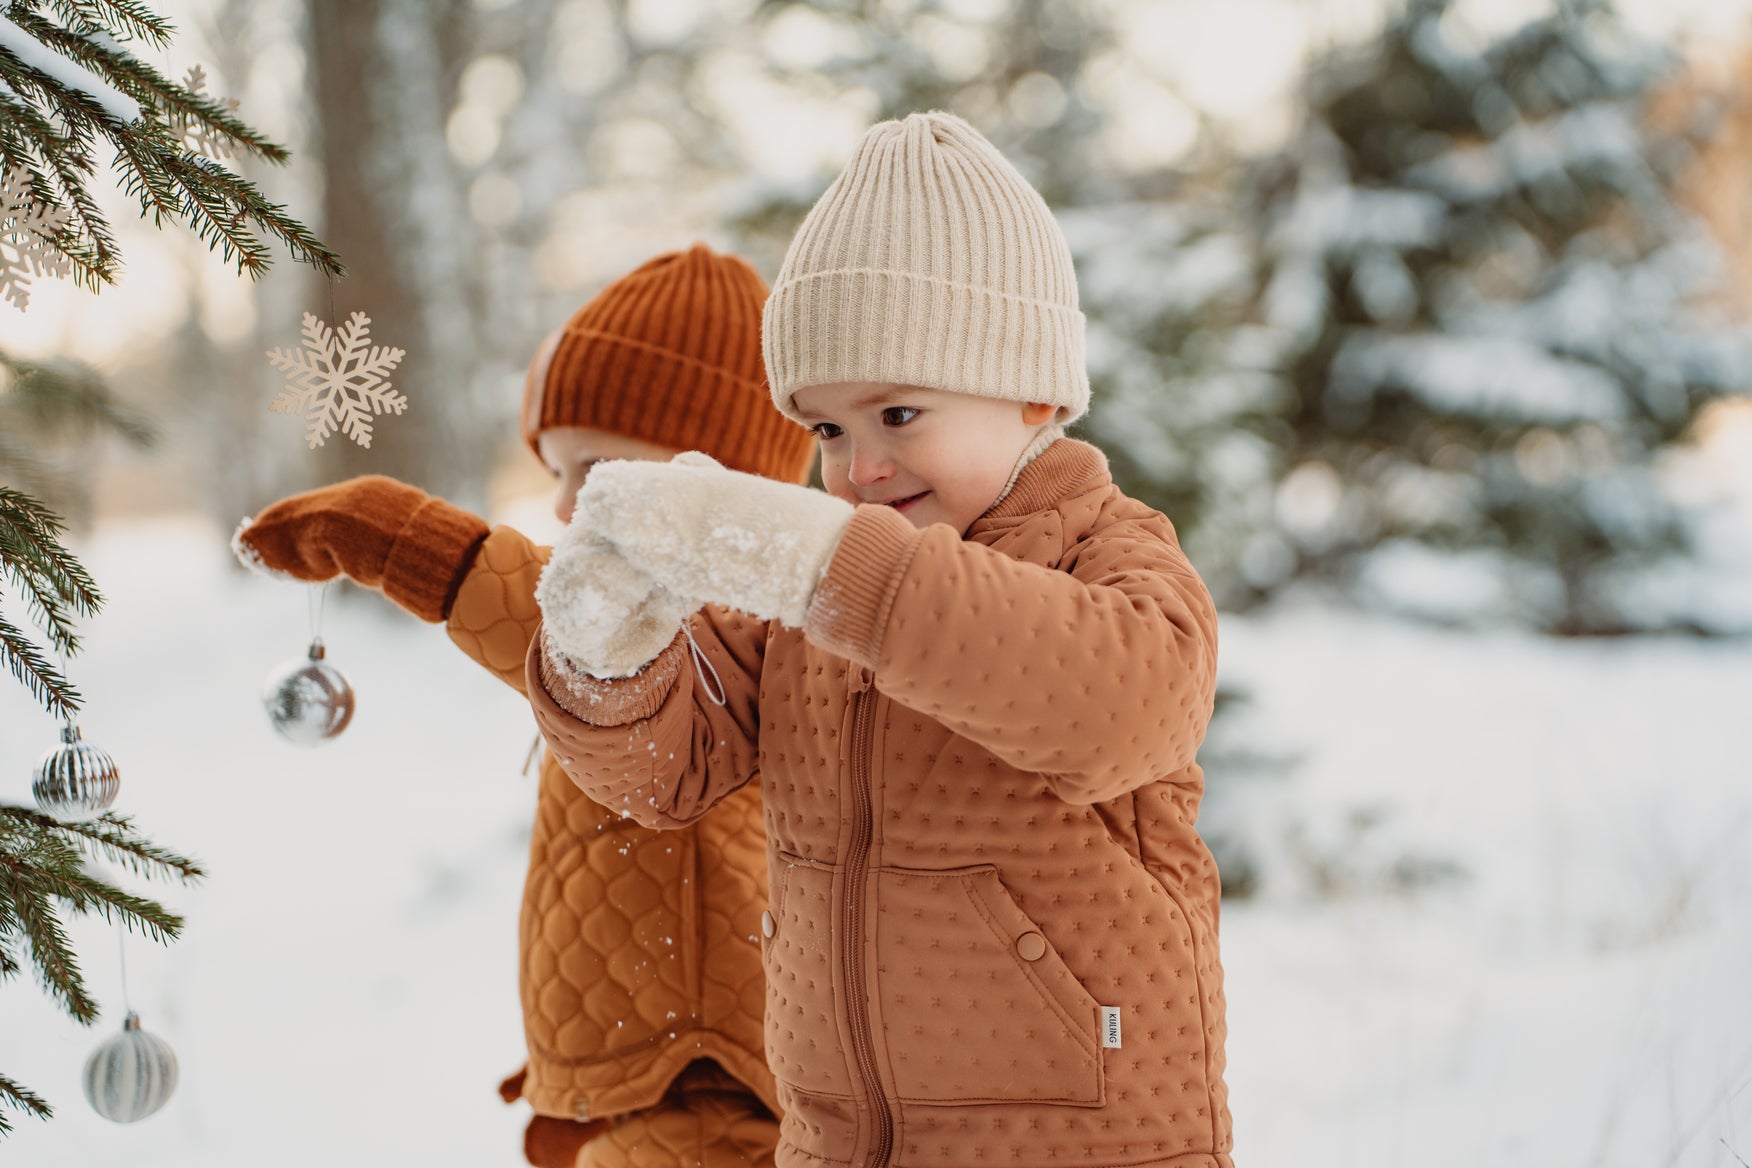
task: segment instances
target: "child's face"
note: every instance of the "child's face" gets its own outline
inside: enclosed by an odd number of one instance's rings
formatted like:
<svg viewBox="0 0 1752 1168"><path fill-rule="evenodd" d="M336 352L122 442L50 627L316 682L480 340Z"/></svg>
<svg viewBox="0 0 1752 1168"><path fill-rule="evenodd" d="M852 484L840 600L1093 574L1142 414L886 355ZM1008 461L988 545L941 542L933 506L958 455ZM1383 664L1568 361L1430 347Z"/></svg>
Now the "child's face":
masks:
<svg viewBox="0 0 1752 1168"><path fill-rule="evenodd" d="M566 426L546 428L537 435L537 445L542 461L557 480L554 510L561 523L569 523L573 515L577 493L595 462L609 460L669 461L679 450L610 432L584 427Z"/></svg>
<svg viewBox="0 0 1752 1168"><path fill-rule="evenodd" d="M820 439L823 482L829 493L848 502L890 504L920 529L934 523L947 523L961 534L996 501L1020 455L1053 412L1051 408L891 383L852 382L803 387L794 393L792 402Z"/></svg>

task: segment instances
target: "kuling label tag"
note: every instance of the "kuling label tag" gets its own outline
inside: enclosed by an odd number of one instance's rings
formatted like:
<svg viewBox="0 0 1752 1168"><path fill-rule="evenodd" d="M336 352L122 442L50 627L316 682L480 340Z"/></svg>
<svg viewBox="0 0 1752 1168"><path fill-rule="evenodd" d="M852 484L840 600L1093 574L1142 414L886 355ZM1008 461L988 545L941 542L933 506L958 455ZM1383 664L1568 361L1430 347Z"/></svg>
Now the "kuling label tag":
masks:
<svg viewBox="0 0 1752 1168"><path fill-rule="evenodd" d="M1121 1048L1121 1007L1101 1006L1101 1045L1105 1048Z"/></svg>

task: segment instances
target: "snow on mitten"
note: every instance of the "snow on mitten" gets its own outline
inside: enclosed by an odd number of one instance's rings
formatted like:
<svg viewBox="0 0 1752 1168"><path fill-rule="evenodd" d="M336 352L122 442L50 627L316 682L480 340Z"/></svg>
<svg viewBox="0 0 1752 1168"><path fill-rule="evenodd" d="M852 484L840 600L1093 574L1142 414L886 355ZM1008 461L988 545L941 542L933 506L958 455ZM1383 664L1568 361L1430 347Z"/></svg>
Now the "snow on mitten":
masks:
<svg viewBox="0 0 1752 1168"><path fill-rule="evenodd" d="M379 588L392 600L425 621L442 621L489 527L479 517L387 476L368 475L284 498L241 524L232 538L232 550L245 565L263 574L319 583L343 574L366 587Z"/></svg>
<svg viewBox="0 0 1752 1168"><path fill-rule="evenodd" d="M562 534L537 583L536 598L541 609L548 645L566 656L574 667L596 678L628 677L637 673L673 641L681 625L700 605L664 588L635 567L592 529L589 516L581 510Z"/></svg>
<svg viewBox="0 0 1752 1168"><path fill-rule="evenodd" d="M634 566L669 590L801 629L809 604L855 508L823 492L727 469L703 453L685 452L667 463L614 461L597 464L577 497L578 513L590 513L594 529Z"/></svg>

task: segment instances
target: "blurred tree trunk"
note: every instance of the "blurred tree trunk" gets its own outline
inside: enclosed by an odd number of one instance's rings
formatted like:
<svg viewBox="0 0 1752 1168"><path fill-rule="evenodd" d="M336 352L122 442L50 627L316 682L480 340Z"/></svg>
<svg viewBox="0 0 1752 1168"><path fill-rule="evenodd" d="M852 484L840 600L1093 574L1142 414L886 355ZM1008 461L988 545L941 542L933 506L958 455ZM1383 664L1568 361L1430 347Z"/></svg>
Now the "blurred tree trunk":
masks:
<svg viewBox="0 0 1752 1168"><path fill-rule="evenodd" d="M460 177L446 150L444 130L468 47L472 6L465 0L306 0L315 147L325 177L320 232L347 262L349 277L313 291L309 308L334 327L359 310L369 315L372 343L404 349L406 355L390 380L410 400L406 412L377 420L369 450L336 434L310 456L320 482L366 473L384 473L467 503L479 500L491 458L493 430L475 416L473 314L466 301L478 293L464 257L475 235Z"/></svg>

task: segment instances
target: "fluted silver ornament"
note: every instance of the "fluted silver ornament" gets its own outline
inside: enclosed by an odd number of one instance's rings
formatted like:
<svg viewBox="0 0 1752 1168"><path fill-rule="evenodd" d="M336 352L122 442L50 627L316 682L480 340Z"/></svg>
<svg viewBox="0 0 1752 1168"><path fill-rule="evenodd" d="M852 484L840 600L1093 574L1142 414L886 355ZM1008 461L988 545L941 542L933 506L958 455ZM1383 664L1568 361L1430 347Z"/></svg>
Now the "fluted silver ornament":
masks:
<svg viewBox="0 0 1752 1168"><path fill-rule="evenodd" d="M288 660L271 671L264 684L262 699L273 727L286 739L300 745L315 745L335 737L346 728L354 712L354 692L347 678L324 659L326 652L321 638L312 639L307 656Z"/></svg>
<svg viewBox="0 0 1752 1168"><path fill-rule="evenodd" d="M74 820L95 817L113 804L119 790L119 768L108 753L83 741L79 728L70 721L63 725L60 745L42 754L33 774L32 793L38 809L59 819Z"/></svg>
<svg viewBox="0 0 1752 1168"><path fill-rule="evenodd" d="M129 1011L123 1025L123 1031L100 1045L87 1059L84 1070L84 1091L90 1105L103 1117L117 1123L130 1123L145 1119L162 1108L174 1092L178 1079L178 1059L167 1041L141 1029L137 1014Z"/></svg>

